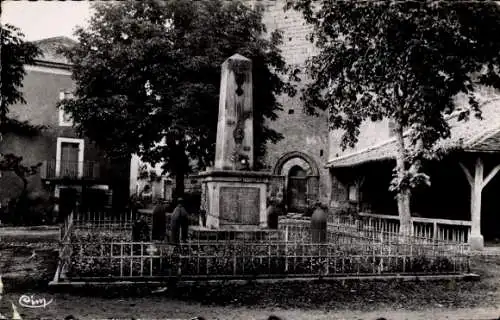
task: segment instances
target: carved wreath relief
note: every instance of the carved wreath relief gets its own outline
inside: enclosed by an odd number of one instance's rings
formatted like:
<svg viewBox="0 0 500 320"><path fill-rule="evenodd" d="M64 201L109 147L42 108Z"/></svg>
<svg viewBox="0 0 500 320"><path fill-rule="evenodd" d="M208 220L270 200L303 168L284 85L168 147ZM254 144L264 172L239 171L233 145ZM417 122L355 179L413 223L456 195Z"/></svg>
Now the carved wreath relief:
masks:
<svg viewBox="0 0 500 320"><path fill-rule="evenodd" d="M236 106L236 116L237 120L235 128L233 131L233 136L235 143L235 149L233 154L232 159L238 169L242 169L246 168L246 165L241 163L248 160L248 156L241 152L243 148L242 149L242 144L245 136L244 125L245 121L251 117L251 112L245 111L242 101L237 101ZM244 94L243 85L246 80L246 76L245 72L239 71L235 71L235 80L237 87L235 91L236 95L240 97Z"/></svg>

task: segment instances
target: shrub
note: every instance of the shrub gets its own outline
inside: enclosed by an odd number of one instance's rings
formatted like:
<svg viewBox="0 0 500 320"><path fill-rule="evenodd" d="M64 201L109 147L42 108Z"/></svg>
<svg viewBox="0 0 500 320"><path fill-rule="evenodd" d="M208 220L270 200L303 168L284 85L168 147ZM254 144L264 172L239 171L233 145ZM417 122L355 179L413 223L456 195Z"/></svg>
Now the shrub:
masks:
<svg viewBox="0 0 500 320"><path fill-rule="evenodd" d="M0 219L2 220L2 224L14 225L15 226L26 226L52 224L55 223L55 217L54 212L55 200L46 193L40 192L31 192L29 193L22 193L18 198L10 199L7 206L2 208Z"/></svg>

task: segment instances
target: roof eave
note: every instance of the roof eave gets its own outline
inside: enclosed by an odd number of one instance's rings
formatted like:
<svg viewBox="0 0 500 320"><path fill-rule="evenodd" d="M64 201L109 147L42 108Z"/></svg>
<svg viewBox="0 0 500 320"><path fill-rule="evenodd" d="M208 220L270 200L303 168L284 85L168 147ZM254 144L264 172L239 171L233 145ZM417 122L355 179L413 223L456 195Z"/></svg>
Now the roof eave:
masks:
<svg viewBox="0 0 500 320"><path fill-rule="evenodd" d="M496 150L482 149L466 148L468 149L463 149L464 152L471 153L499 153L500 155L500 150Z"/></svg>
<svg viewBox="0 0 500 320"><path fill-rule="evenodd" d="M33 65L46 67L63 69L67 70L71 70L72 68L72 64L59 62L49 61L45 60L35 59Z"/></svg>
<svg viewBox="0 0 500 320"><path fill-rule="evenodd" d="M359 166L364 164L376 162L381 162L386 161L395 160L395 156L383 156L385 157L381 157L372 159L367 159L362 161L350 162L344 162L341 160L332 160L327 163L324 167L327 169L336 168L343 168Z"/></svg>

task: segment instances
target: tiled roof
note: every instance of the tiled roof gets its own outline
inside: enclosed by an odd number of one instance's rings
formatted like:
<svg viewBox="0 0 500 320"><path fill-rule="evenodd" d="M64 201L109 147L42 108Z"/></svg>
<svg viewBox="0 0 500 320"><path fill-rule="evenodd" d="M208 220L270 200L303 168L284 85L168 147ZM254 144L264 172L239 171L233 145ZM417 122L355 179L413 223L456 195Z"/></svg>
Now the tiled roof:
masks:
<svg viewBox="0 0 500 320"><path fill-rule="evenodd" d="M494 131L491 135L489 135L480 141L479 141L473 145L472 150L481 151L500 151L500 129Z"/></svg>
<svg viewBox="0 0 500 320"><path fill-rule="evenodd" d="M483 120L471 116L468 121L458 121L456 117L449 117L449 121L451 129L451 134L450 138L441 140L435 145L436 149L463 148L464 151L488 152L495 151L500 152L500 97L497 96L484 101L481 107ZM359 165L365 163L384 160L394 159L396 152L396 141L394 137L371 147L355 152L332 159L327 163L327 167L347 167Z"/></svg>
<svg viewBox="0 0 500 320"><path fill-rule="evenodd" d="M38 57L38 61L42 62L57 63L70 64L69 60L65 56L58 52L59 47L66 48L74 46L78 43L77 42L67 37L52 37L49 38L33 41L40 49L42 51L42 55Z"/></svg>

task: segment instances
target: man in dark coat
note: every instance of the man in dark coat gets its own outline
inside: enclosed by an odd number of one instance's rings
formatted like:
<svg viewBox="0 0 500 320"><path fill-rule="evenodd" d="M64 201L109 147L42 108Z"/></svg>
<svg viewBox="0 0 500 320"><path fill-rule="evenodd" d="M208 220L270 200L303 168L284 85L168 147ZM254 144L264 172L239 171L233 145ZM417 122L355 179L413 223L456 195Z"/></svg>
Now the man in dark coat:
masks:
<svg viewBox="0 0 500 320"><path fill-rule="evenodd" d="M150 240L150 230L147 222L143 213L139 213L139 217L138 218L134 223L132 227L132 241L137 242L151 241Z"/></svg>
<svg viewBox="0 0 500 320"><path fill-rule="evenodd" d="M166 231L166 223L167 205L161 201L153 208L152 217L152 239L161 241L165 239Z"/></svg>
<svg viewBox="0 0 500 320"><path fill-rule="evenodd" d="M172 242L179 243L180 234L183 242L187 242L187 238L189 223L189 215L183 205L183 199L179 198L177 201L177 205L172 215L171 227L172 233Z"/></svg>

